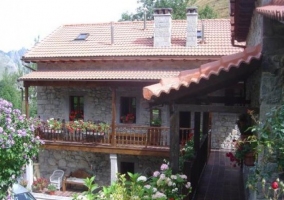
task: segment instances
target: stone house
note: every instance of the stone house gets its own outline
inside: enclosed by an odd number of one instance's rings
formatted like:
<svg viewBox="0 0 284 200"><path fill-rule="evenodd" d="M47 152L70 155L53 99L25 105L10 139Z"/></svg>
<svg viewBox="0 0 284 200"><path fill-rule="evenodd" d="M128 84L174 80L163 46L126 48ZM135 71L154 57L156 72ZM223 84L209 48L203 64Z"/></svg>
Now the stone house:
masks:
<svg viewBox="0 0 284 200"><path fill-rule="evenodd" d="M61 26L23 56L22 60L27 63L37 63L37 70L20 78L24 82L26 110L28 114L28 87L37 86L38 114L43 121L50 118L63 119L67 121L72 120L73 112L77 111L81 119L108 123L111 127L109 132L97 141L88 142L83 139L85 135L78 136L79 140L71 140L50 136L44 138L46 143L39 157L39 165L42 176L48 177L54 169L61 168L66 170L66 174L78 168L84 168L96 175L96 182L101 185L109 184L110 180L115 180L116 172L132 171L144 174L149 173L158 168L162 161L170 156L169 146L172 142L170 132L171 101L166 94L175 89L183 93L188 87L194 91L186 100L180 99L190 105L190 109L182 110L178 113L180 117L179 141L174 145L179 145L184 137L193 131L195 123L194 112L210 112L209 121L212 137L211 144L212 148L231 148L232 138L237 137L237 129L235 125L238 115L246 110L247 106L251 103L253 90L246 90L246 79L257 68L260 55L258 45L243 51L243 42L231 45L231 27L230 20L224 19L218 19L198 20L197 8L187 8L187 20L171 20L171 9L155 9L154 21L146 21L87 24L74 24ZM131 113L135 118L130 125L121 119ZM152 126L155 119L161 122L160 127ZM153 96L159 97L160 102L153 100ZM181 96L177 91L172 96ZM163 86L157 90L157 85Z"/></svg>

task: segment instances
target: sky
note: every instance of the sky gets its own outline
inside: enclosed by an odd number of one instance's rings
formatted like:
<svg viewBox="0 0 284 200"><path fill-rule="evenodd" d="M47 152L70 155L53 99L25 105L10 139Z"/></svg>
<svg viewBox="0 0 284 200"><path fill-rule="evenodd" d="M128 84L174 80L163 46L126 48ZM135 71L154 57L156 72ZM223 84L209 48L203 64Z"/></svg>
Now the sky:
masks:
<svg viewBox="0 0 284 200"><path fill-rule="evenodd" d="M122 13L125 12L134 13L137 7L138 7L137 0L64 0L0 0L0 50L7 52L11 50L18 50L24 47L30 49L34 44L34 40L39 37L41 40L61 25L65 24L88 23L106 22L117 21L120 19Z"/></svg>

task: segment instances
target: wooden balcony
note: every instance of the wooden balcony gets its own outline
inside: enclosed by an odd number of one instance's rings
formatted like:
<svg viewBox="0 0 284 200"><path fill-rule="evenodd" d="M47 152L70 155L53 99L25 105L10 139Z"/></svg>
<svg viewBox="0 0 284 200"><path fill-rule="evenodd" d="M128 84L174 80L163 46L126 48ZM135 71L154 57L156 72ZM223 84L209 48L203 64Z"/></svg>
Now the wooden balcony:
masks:
<svg viewBox="0 0 284 200"><path fill-rule="evenodd" d="M52 130L45 127L37 131L37 133L45 143L43 147L47 149L81 151L122 154L139 155L160 156L169 157L169 147L170 143L169 132L169 127L154 127L134 125L126 125L116 125L114 132L111 129L106 132L101 132L86 130L78 130L71 132L64 128L60 130ZM181 144L189 138L193 130L189 128L181 128L180 131L181 139L180 137Z"/></svg>

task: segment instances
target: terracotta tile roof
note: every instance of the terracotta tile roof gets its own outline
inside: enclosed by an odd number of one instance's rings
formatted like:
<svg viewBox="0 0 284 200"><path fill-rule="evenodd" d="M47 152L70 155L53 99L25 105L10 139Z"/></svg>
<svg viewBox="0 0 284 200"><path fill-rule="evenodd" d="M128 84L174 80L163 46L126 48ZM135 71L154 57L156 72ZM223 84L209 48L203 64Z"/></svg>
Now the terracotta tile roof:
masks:
<svg viewBox="0 0 284 200"><path fill-rule="evenodd" d="M209 79L211 75L218 75L222 71L228 72L232 67L238 68L242 62L249 63L253 59L259 59L261 55L261 46L260 45L253 47L247 47L243 52L230 55L221 57L218 61L207 63L202 65L197 69L181 71L179 75L174 77L161 79L159 83L144 87L143 90L143 95L145 99L149 100L153 97L160 97L161 93L165 93L169 94L171 90L178 90L182 86L189 87L191 83L199 83L201 79Z"/></svg>
<svg viewBox="0 0 284 200"><path fill-rule="evenodd" d="M263 6L256 8L256 11L261 14L265 16L276 20L283 21L284 21L284 0L273 0L269 5Z"/></svg>
<svg viewBox="0 0 284 200"><path fill-rule="evenodd" d="M18 80L31 81L35 81L39 80L43 81L58 80L120 80L124 79L133 80L159 80L163 78L175 76L179 74L179 71L151 71L147 70L143 71L138 71L132 70L134 71L35 71L25 75Z"/></svg>
<svg viewBox="0 0 284 200"><path fill-rule="evenodd" d="M138 57L145 56L198 56L219 56L232 54L242 51L242 48L233 47L230 42L230 23L229 19L208 19L203 21L206 44L200 44L196 47L185 47L186 41L186 20L172 20L172 46L164 48L153 48L153 28L154 24L153 21L147 21L147 29L143 31L143 21L129 22L121 22L113 23L114 27L114 44L111 46L111 32L110 23L85 24L69 25L65 25L60 27L52 33L41 42L31 49L22 59L26 61L34 61L41 59L52 60L52 58L92 58L105 57L109 58L134 56ZM81 33L90 33L86 40L73 40ZM201 22L199 19L198 30L201 30Z"/></svg>

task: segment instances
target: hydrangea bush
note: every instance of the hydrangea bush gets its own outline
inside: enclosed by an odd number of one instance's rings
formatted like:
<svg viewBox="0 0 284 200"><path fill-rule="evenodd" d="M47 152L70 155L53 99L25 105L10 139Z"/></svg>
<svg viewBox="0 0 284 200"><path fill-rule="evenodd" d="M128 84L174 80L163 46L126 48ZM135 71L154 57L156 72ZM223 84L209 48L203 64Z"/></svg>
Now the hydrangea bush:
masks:
<svg viewBox="0 0 284 200"><path fill-rule="evenodd" d="M100 192L96 198L91 199L86 196L74 197L73 200L91 200L95 199L106 200L170 200L181 200L191 192L191 183L187 181L187 176L183 174L173 174L167 163L161 164L160 171L155 171L152 177L141 176L141 175L136 173L134 174L128 172L129 179L126 179L125 174L118 175L118 180L109 186L108 187L104 187L102 192ZM186 194L182 194L182 189L186 188L187 192ZM90 188L90 186L87 187Z"/></svg>
<svg viewBox="0 0 284 200"><path fill-rule="evenodd" d="M34 158L38 153L40 145L43 143L38 136L36 138L34 135L35 130L39 124L39 119L27 119L24 114L23 116L20 110L16 109L13 109L13 105L9 102L5 100L0 98L0 170L0 199L9 199L8 192L9 187L15 182L16 178L20 176L29 160Z"/></svg>

